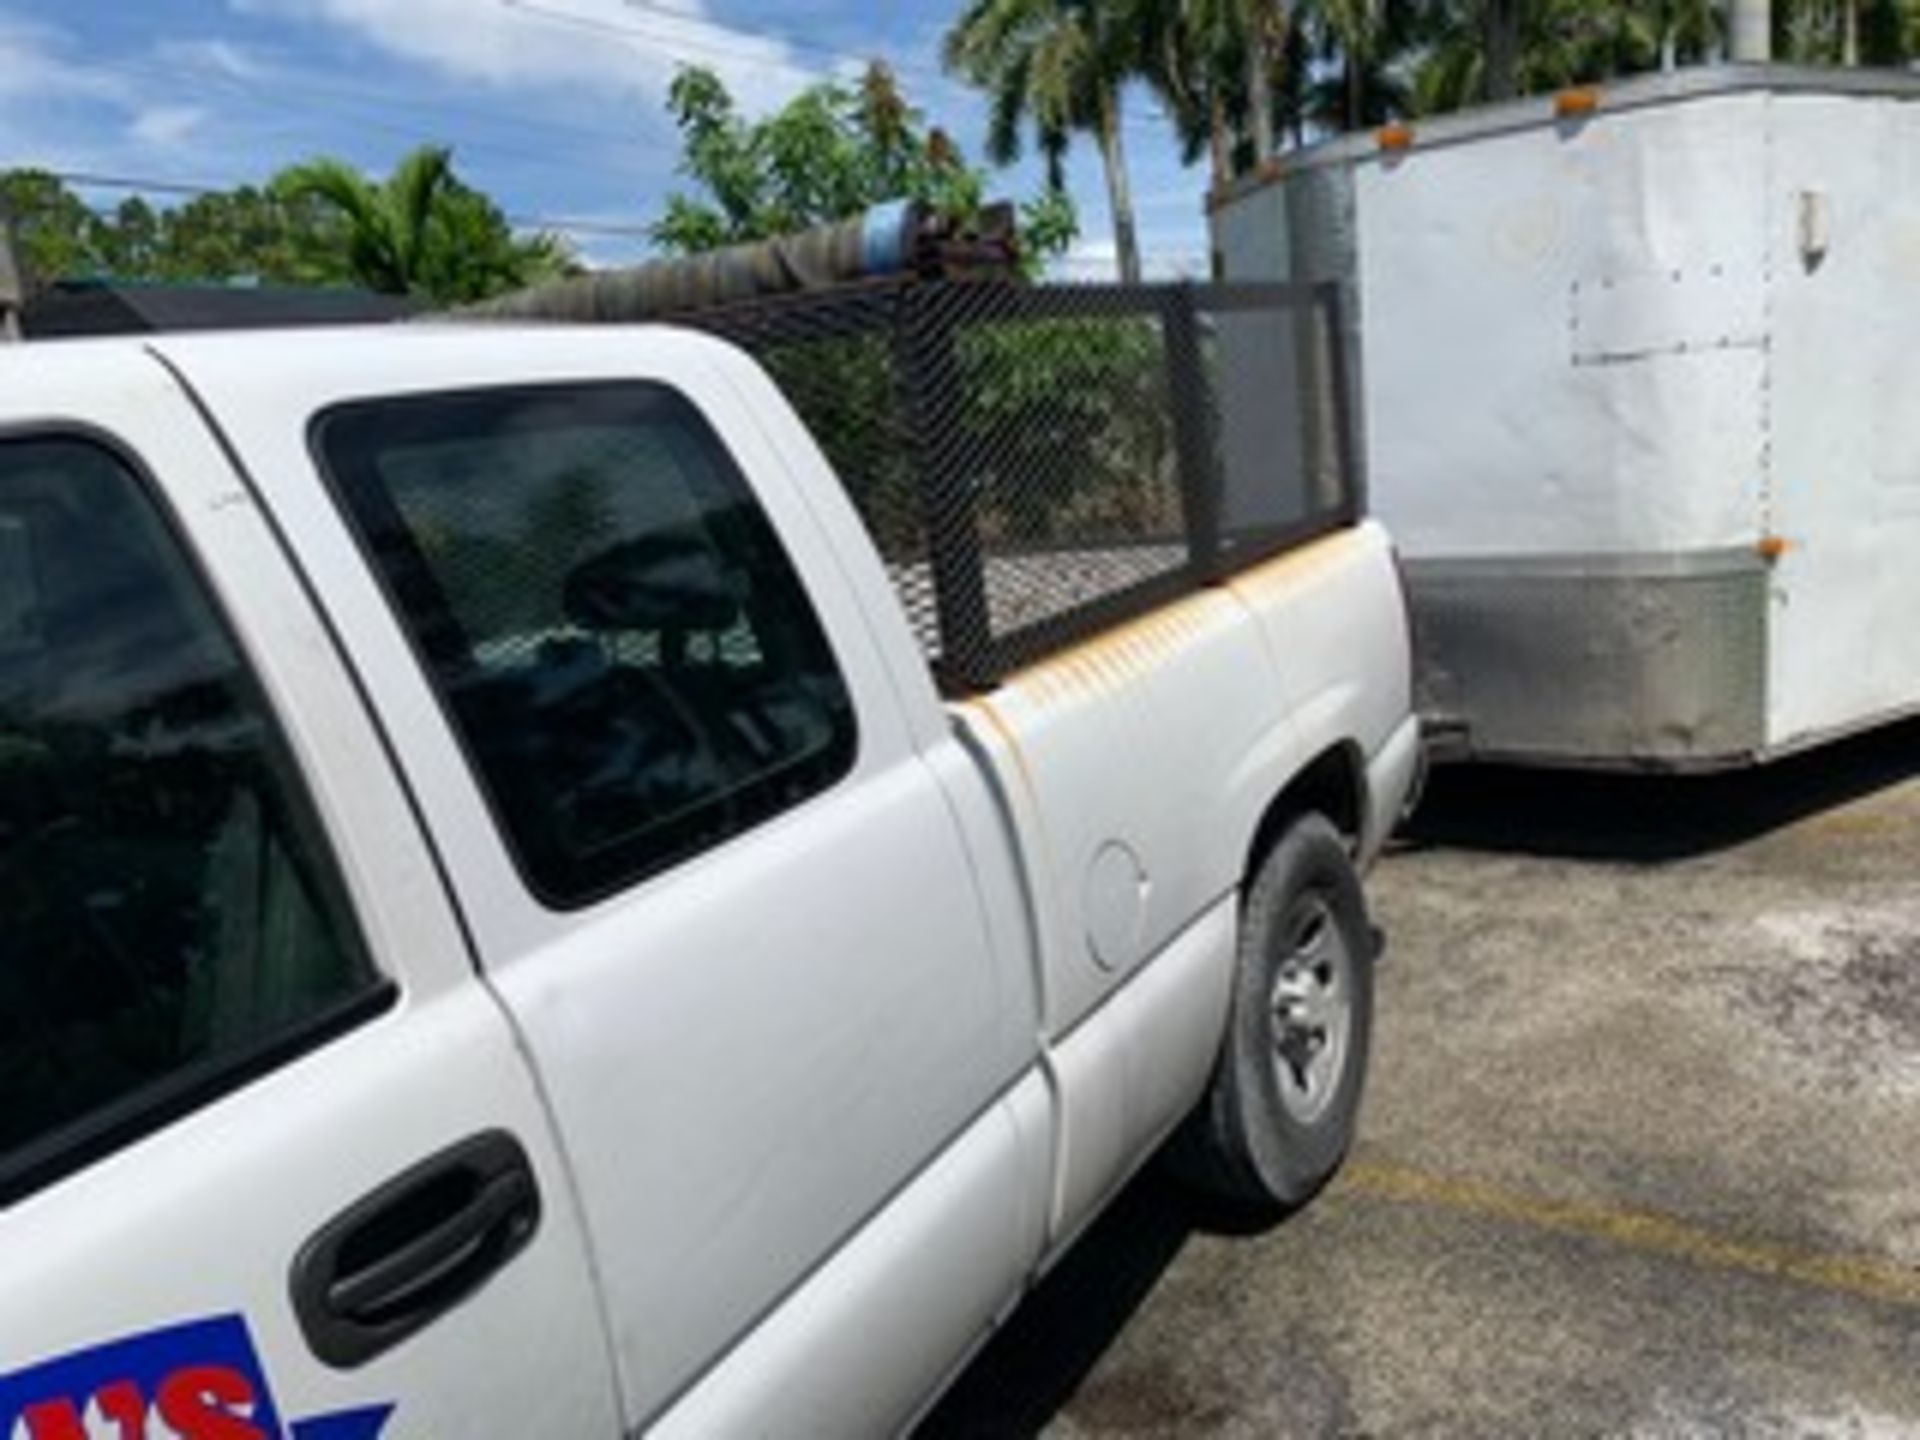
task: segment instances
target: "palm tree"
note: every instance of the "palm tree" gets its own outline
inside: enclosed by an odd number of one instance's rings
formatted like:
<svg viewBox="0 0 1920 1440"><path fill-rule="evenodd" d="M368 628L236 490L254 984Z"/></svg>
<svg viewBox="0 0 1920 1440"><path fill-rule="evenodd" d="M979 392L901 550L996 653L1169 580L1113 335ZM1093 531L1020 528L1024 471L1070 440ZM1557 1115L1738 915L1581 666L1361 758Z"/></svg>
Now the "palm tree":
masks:
<svg viewBox="0 0 1920 1440"><path fill-rule="evenodd" d="M1775 0L1772 9L1776 57L1795 63L1909 67L1920 55L1920 7L1907 0Z"/></svg>
<svg viewBox="0 0 1920 1440"><path fill-rule="evenodd" d="M418 289L436 202L452 183L451 152L445 147L421 146L403 158L385 182L376 183L342 160L324 157L291 167L276 177L275 190L288 200L315 199L332 206L346 222L349 259L356 277L371 289L403 295Z"/></svg>
<svg viewBox="0 0 1920 1440"><path fill-rule="evenodd" d="M1725 51L1728 17L1724 0L1429 0L1425 33L1412 65L1413 107L1417 113L1432 113L1509 95L1536 93L1565 85L1705 62ZM1773 0L1777 55L1801 63L1843 63L1851 45L1868 64L1903 65L1913 52L1905 30L1909 0ZM1503 59L1488 43L1494 30L1506 33L1508 46Z"/></svg>
<svg viewBox="0 0 1920 1440"><path fill-rule="evenodd" d="M1207 150L1215 189L1227 182L1242 164L1259 165L1275 154L1299 29L1284 0L1147 0L1138 21L1149 40L1143 73L1171 115L1188 164Z"/></svg>
<svg viewBox="0 0 1920 1440"><path fill-rule="evenodd" d="M1675 64L1706 58L1714 42L1715 20L1707 0L1476 0L1469 10L1444 13L1413 71L1412 100L1416 113L1434 113L1472 104L1650 70L1670 59ZM1493 54L1485 42L1487 33L1512 21L1511 49L1504 57Z"/></svg>
<svg viewBox="0 0 1920 1440"><path fill-rule="evenodd" d="M1432 24L1430 11L1415 0L1302 0L1294 29L1303 42L1304 55L1296 63L1308 72L1293 89L1288 105L1322 128L1348 131L1378 124L1407 112L1412 101L1406 72L1409 55L1423 37L1422 26Z"/></svg>
<svg viewBox="0 0 1920 1440"><path fill-rule="evenodd" d="M448 148L423 145L405 156L386 180L376 182L341 160L323 157L283 170L272 183L272 192L283 204L315 203L333 210L343 222L348 263L357 282L384 293L422 296L448 304L472 301L564 274L572 264L565 247L550 234L517 239L498 209L483 195L461 183L453 171Z"/></svg>
<svg viewBox="0 0 1920 1440"><path fill-rule="evenodd" d="M1715 0L1645 0L1639 4L1613 6L1621 33L1631 39L1625 49L1644 52L1631 58L1642 59L1647 52L1657 56L1659 70L1670 73L1683 64L1699 63L1711 55L1721 36L1722 18Z"/></svg>
<svg viewBox="0 0 1920 1440"><path fill-rule="evenodd" d="M1143 30L1150 36L1149 59L1144 76L1172 119L1185 163L1191 164L1204 152L1209 155L1211 184L1216 190L1232 179L1241 128L1247 117L1243 33L1239 24L1239 0L1157 0L1143 16Z"/></svg>
<svg viewBox="0 0 1920 1440"><path fill-rule="evenodd" d="M1521 47L1522 0L1482 0L1482 42L1484 49L1483 93L1486 100L1496 102L1514 98L1519 92L1519 51Z"/></svg>
<svg viewBox="0 0 1920 1440"><path fill-rule="evenodd" d="M1255 164L1262 163L1274 154L1276 147L1272 77L1276 64L1283 55L1290 23L1290 18L1281 0L1238 0L1240 19L1244 32L1244 60Z"/></svg>
<svg viewBox="0 0 1920 1440"><path fill-rule="evenodd" d="M1369 121L1366 84L1369 68L1380 52L1379 38L1384 16L1381 0L1320 0L1318 11L1326 39L1326 57L1340 62L1338 103L1321 107L1337 115L1340 129L1359 129Z"/></svg>
<svg viewBox="0 0 1920 1440"><path fill-rule="evenodd" d="M1125 80L1149 68L1140 5L1122 0L970 0L942 42L945 67L989 93L991 105L987 150L994 162L1006 165L1019 157L1022 130L1030 120L1052 184L1062 184L1064 156L1073 131L1091 131L1099 144L1112 215L1121 281L1136 284L1141 272L1137 233L1121 128L1121 92Z"/></svg>

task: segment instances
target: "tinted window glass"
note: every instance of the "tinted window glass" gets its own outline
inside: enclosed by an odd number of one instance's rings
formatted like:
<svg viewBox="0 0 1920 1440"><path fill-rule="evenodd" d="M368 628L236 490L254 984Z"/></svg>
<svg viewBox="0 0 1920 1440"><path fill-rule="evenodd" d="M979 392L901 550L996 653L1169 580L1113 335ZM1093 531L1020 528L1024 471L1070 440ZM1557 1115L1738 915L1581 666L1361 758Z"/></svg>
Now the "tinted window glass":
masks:
<svg viewBox="0 0 1920 1440"><path fill-rule="evenodd" d="M531 888L550 905L582 904L748 827L830 785L851 763L854 739L850 701L812 608L772 529L717 439L690 404L660 385L620 384L431 396L354 405L324 416L316 434L323 459L432 674Z"/></svg>
<svg viewBox="0 0 1920 1440"><path fill-rule="evenodd" d="M77 439L0 442L0 916L0 1183L211 1083L340 1012L343 1004L380 988L364 958L300 788L256 687L176 541L131 471L104 448Z"/></svg>

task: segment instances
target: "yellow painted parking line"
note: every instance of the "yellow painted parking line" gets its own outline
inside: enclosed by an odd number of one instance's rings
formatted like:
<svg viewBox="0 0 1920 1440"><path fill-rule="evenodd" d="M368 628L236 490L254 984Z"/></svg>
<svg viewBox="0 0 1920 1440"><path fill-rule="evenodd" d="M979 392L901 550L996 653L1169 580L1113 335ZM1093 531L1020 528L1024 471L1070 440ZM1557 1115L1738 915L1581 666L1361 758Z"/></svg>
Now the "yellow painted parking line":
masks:
<svg viewBox="0 0 1920 1440"><path fill-rule="evenodd" d="M1335 1190L1360 1196L1407 1203L1597 1240L1643 1253L1671 1256L1704 1267L1782 1280L1879 1302L1920 1306L1920 1271L1882 1259L1856 1255L1828 1254L1715 1234L1659 1213L1538 1196L1481 1181L1432 1173L1416 1168L1370 1160L1354 1160L1343 1171Z"/></svg>

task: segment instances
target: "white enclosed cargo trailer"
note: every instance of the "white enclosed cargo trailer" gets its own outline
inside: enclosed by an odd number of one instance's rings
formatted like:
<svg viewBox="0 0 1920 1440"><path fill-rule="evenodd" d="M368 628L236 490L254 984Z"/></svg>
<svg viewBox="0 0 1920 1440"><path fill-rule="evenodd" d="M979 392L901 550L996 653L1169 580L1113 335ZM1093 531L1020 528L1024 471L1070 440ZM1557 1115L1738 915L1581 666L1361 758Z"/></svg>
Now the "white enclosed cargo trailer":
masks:
<svg viewBox="0 0 1920 1440"><path fill-rule="evenodd" d="M1425 701L1473 755L1558 764L1692 768L1748 763L1920 708L1920 103L1920 79L1894 74L1731 66L1636 80L1340 140L1288 158L1214 198L1216 261L1229 278L1340 282L1354 294L1352 356L1371 503L1399 540L1414 599Z"/></svg>

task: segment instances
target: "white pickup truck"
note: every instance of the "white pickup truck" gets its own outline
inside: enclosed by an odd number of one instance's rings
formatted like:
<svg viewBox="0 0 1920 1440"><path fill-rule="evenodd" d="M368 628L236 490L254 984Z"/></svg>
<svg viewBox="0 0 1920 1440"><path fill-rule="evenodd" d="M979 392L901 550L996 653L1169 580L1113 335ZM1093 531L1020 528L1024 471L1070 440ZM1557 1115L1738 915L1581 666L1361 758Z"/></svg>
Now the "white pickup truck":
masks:
<svg viewBox="0 0 1920 1440"><path fill-rule="evenodd" d="M0 1440L876 1434L908 1427L1110 1195L1173 1133L1189 1169L1245 1204L1299 1204L1336 1168L1350 1138L1367 1053L1374 937L1356 879L1398 817L1418 767L1404 604L1386 535L1353 517L1027 664L980 694L941 694L878 551L814 441L762 369L733 346L686 330L421 327L34 343L0 352Z"/></svg>

